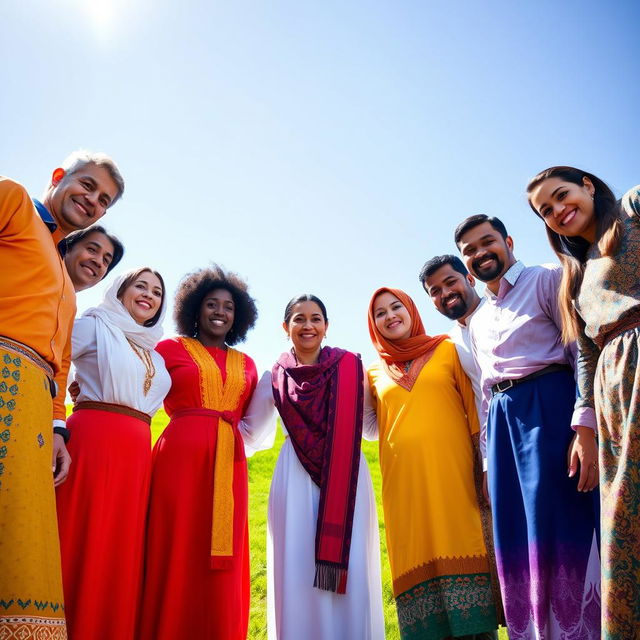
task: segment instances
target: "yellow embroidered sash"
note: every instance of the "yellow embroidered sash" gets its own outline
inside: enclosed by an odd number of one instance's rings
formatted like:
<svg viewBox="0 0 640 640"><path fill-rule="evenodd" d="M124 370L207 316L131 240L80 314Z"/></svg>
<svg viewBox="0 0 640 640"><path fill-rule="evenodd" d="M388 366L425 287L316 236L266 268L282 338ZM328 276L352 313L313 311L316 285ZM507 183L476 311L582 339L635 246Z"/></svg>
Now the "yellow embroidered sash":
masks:
<svg viewBox="0 0 640 640"><path fill-rule="evenodd" d="M233 553L233 537L234 505L233 482L234 446L234 434L229 413L237 409L246 385L245 372L245 355L229 347L226 357L226 377L224 385L220 370L214 358L197 339L182 337L181 342L199 369L200 392L203 408L214 411L218 414L218 429L215 455L212 515L211 557L231 557Z"/></svg>

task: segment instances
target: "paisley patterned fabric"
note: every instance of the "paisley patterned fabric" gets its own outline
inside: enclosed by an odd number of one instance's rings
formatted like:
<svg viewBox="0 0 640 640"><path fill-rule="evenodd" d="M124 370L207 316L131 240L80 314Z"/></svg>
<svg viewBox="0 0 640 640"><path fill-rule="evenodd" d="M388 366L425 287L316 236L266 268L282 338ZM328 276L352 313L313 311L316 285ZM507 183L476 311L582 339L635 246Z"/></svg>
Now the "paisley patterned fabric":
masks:
<svg viewBox="0 0 640 640"><path fill-rule="evenodd" d="M600 440L600 461L602 512L602 578L603 638L610 640L624 640L640 637L640 584L637 579L640 566L640 375L639 365L640 343L640 328L635 328L612 340L603 349L596 378L596 401Z"/></svg>
<svg viewBox="0 0 640 640"><path fill-rule="evenodd" d="M594 407L594 382L600 351L596 344L599 338L613 331L617 325L626 321L628 317L640 313L640 184L627 192L621 200L623 231L621 244L615 255L603 257L595 244L589 251L582 284L575 306L585 325L584 335L580 336L578 340L579 349L577 366L580 397L576 406L585 406Z"/></svg>
<svg viewBox="0 0 640 640"><path fill-rule="evenodd" d="M576 307L585 324L584 334L579 340L579 404L596 407L600 441L600 482L602 507L602 576L603 638L610 640L625 640L638 637L640 626L640 587L638 579L640 568L640 375L638 371L640 344L640 328L631 328L634 316L640 320L640 185L626 193L621 201L623 228L622 241L616 255L602 258L596 246L590 250ZM606 335L614 337L600 350L596 344L602 344Z"/></svg>

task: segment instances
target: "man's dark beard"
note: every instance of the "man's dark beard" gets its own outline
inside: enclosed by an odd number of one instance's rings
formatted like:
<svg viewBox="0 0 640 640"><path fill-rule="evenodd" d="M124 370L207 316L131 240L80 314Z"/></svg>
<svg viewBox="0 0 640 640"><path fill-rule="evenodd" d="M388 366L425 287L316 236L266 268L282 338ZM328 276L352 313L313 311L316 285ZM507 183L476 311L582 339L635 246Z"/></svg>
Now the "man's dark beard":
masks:
<svg viewBox="0 0 640 640"><path fill-rule="evenodd" d="M477 259L472 262L470 266L474 276L484 282L489 282L494 280L500 276L504 268L504 263L500 260L496 254L488 253L480 259ZM478 265L480 263L488 258L495 260L496 266L488 271L479 272Z"/></svg>
<svg viewBox="0 0 640 640"><path fill-rule="evenodd" d="M466 314L468 310L468 305L462 297L459 297L458 300L453 307L449 307L443 304L443 315L452 320L457 320Z"/></svg>

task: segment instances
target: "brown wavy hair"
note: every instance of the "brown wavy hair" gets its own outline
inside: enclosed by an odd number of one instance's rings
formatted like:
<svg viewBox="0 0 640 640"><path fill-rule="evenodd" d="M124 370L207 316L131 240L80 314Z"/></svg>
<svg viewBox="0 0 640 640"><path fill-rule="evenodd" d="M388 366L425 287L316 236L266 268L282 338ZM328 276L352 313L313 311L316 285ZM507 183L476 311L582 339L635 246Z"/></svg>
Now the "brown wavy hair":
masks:
<svg viewBox="0 0 640 640"><path fill-rule="evenodd" d="M621 232L620 207L610 187L602 180L591 173L569 166L553 166L539 173L530 180L527 186L528 201L533 211L542 219L540 214L531 203L531 192L548 178L558 178L564 181L583 186L584 178L588 178L594 186L594 212L596 220L596 236L595 241L602 256L613 256L620 246ZM549 242L561 263L563 271L558 297L562 324L562 339L565 344L575 340L582 331L584 325L575 308L574 303L579 293L583 278L588 251L591 245L588 241L581 237L568 237L557 233L545 224L546 231Z"/></svg>

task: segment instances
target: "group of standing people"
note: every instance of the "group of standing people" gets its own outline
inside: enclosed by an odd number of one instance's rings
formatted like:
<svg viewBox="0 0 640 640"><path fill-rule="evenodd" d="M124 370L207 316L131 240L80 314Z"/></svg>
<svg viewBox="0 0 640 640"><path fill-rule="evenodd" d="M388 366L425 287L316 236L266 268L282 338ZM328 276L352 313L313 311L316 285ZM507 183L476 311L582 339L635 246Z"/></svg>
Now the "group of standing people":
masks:
<svg viewBox="0 0 640 640"><path fill-rule="evenodd" d="M173 307L178 336L161 340L167 297L162 274L148 266L117 276L101 303L75 320L75 294L102 280L123 257L122 243L95 223L122 194L125 184L114 162L102 154L79 153L55 170L42 202L32 201L18 183L0 178L0 262L5 278L0 286L0 637L13 638L178 640L185 638L245 639L247 635L250 597L247 453L271 447L278 417L286 436L274 471L268 506L268 632L270 638L375 639L384 637L378 522L371 477L360 447L362 438L379 439L383 509L394 593L402 639L492 639L499 624L506 624L511 639L629 639L640 637L640 560L638 415L640 322L640 190L636 188L617 201L606 184L588 172L557 166L537 175L527 187L531 207L542 220L562 266L527 267L515 258L513 240L499 219L479 214L460 222L453 236L461 257L445 254L427 260L418 277L437 310L455 322L449 335L428 336L414 301L402 290L382 286L371 295L367 328L380 360L366 369L357 353L324 345L330 317L322 300L311 293L293 297L284 309L282 326L292 346L260 377L251 358L235 348L257 321L257 308L245 281L215 265L188 274L179 285ZM152 450L149 423L163 402L171 420ZM64 402L70 360L75 366L74 410L66 422ZM475 291L475 278L487 284L482 299Z"/></svg>

